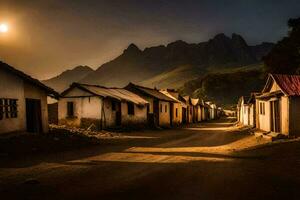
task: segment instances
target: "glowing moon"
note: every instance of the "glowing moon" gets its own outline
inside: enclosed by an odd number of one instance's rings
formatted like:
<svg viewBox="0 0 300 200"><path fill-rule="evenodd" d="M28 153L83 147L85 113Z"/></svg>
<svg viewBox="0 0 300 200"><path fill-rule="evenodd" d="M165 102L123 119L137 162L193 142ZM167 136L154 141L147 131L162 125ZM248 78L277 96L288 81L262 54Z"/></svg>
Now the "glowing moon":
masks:
<svg viewBox="0 0 300 200"><path fill-rule="evenodd" d="M8 25L6 24L0 24L0 33L6 33L8 30Z"/></svg>

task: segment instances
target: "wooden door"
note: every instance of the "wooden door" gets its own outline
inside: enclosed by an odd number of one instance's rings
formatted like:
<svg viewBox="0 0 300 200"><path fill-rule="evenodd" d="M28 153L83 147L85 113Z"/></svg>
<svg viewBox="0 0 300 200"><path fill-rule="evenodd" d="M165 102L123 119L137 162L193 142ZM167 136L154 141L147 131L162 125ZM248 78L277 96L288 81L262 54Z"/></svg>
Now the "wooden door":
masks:
<svg viewBox="0 0 300 200"><path fill-rule="evenodd" d="M271 107L271 131L274 132L280 132L281 127L280 124L280 105L278 100L274 101L271 101L270 105Z"/></svg>
<svg viewBox="0 0 300 200"><path fill-rule="evenodd" d="M41 108L41 100L35 99L26 99L26 120L27 130L28 132L41 133L43 132L42 127Z"/></svg>

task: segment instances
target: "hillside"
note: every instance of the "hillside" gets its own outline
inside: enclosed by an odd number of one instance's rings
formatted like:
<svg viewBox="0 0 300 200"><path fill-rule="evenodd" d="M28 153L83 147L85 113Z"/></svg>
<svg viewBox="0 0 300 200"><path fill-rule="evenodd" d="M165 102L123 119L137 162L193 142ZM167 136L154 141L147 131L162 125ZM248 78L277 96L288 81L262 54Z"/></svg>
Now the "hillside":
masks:
<svg viewBox="0 0 300 200"><path fill-rule="evenodd" d="M78 66L73 69L64 71L64 72L57 76L47 80L41 81L45 84L59 92L61 92L71 85L71 83L76 82L80 80L86 76L94 71L94 70L87 66Z"/></svg>
<svg viewBox="0 0 300 200"><path fill-rule="evenodd" d="M236 69L232 71L222 71L214 73L209 73L194 80L186 82L183 87L180 88L181 93L185 95L190 95L194 97L200 97L208 100L212 100L216 101L220 105L226 105L235 104L240 96L245 96L250 95L251 92L257 92L261 91L264 85L265 81L265 74L263 71L263 64L258 64L256 65L247 66Z"/></svg>

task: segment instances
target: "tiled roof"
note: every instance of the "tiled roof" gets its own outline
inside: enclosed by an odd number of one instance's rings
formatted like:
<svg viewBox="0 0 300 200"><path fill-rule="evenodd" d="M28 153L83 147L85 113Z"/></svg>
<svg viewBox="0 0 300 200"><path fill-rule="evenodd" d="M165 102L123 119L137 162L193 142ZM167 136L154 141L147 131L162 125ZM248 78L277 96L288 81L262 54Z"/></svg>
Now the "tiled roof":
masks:
<svg viewBox="0 0 300 200"><path fill-rule="evenodd" d="M160 100L172 102L176 102L175 100L167 96L160 92L158 91L160 90L145 87L138 85L136 85L132 83L129 84L129 85L124 88L128 88L132 87L136 89L137 89L143 93L144 93L152 97L156 98Z"/></svg>
<svg viewBox="0 0 300 200"><path fill-rule="evenodd" d="M300 96L300 76L298 75L290 75L274 74L270 74L269 76L269 80L271 77L278 85L284 94L288 95L289 96Z"/></svg>

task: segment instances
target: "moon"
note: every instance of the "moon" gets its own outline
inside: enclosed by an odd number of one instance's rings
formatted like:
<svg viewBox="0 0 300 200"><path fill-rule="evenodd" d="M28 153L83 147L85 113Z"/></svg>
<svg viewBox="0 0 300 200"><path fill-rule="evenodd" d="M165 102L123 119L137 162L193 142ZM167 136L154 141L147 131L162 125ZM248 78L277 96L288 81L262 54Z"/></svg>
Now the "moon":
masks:
<svg viewBox="0 0 300 200"><path fill-rule="evenodd" d="M0 24L0 33L4 33L8 32L8 25L3 23L4 24Z"/></svg>

